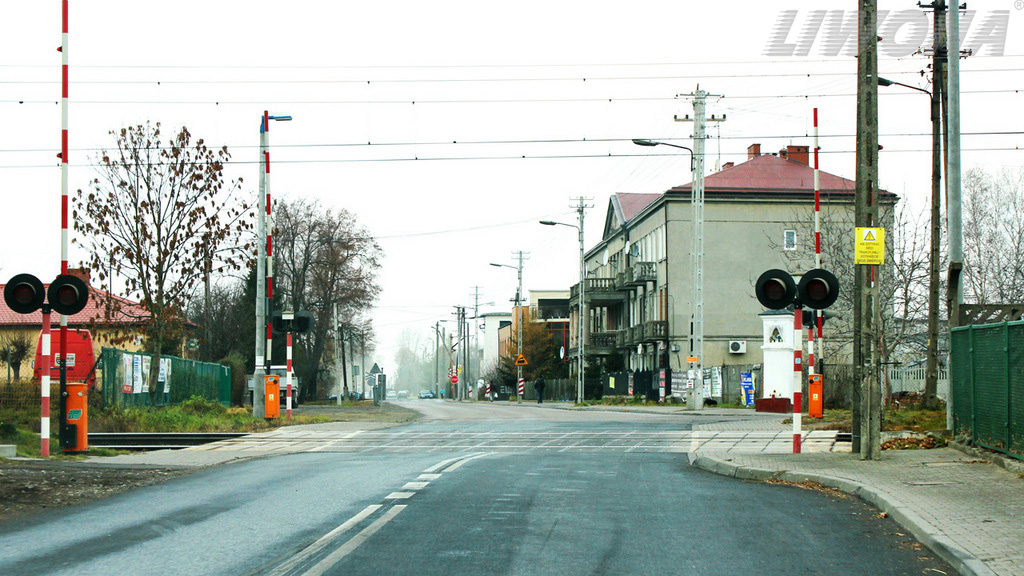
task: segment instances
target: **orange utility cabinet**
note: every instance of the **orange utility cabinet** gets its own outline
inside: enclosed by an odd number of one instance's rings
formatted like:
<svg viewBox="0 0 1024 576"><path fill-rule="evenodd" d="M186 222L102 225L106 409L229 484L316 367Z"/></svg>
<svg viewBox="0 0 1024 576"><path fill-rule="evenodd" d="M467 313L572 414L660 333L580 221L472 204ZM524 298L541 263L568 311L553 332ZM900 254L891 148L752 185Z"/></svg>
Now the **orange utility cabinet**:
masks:
<svg viewBox="0 0 1024 576"><path fill-rule="evenodd" d="M280 400L279 396L280 390L280 377L275 375L267 375L265 378L265 418L278 418L280 415Z"/></svg>
<svg viewBox="0 0 1024 576"><path fill-rule="evenodd" d="M67 382L66 387L66 396L65 401L66 417L61 432L60 440L64 453L79 453L88 451L88 384L84 382Z"/></svg>
<svg viewBox="0 0 1024 576"><path fill-rule="evenodd" d="M812 418L823 418L823 377L819 374L813 374L809 376L808 393L809 393L808 404L808 416Z"/></svg>

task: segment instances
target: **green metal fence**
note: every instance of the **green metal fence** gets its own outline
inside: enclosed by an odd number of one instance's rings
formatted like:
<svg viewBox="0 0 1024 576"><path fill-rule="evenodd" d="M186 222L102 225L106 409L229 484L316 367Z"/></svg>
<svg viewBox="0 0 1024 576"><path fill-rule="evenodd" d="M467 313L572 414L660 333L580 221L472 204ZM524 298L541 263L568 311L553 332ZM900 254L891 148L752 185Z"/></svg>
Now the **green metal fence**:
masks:
<svg viewBox="0 0 1024 576"><path fill-rule="evenodd" d="M953 329L951 343L951 384L953 396L954 433L968 435L980 446L1005 453L1016 458L1024 459L1024 322L967 326Z"/></svg>
<svg viewBox="0 0 1024 576"><path fill-rule="evenodd" d="M156 405L174 405L197 395L229 406L231 398L231 368L218 364L201 362L163 355L157 381ZM104 405L150 405L151 399L148 388L149 375L152 355L144 353L133 353L111 348L102 348L102 390Z"/></svg>

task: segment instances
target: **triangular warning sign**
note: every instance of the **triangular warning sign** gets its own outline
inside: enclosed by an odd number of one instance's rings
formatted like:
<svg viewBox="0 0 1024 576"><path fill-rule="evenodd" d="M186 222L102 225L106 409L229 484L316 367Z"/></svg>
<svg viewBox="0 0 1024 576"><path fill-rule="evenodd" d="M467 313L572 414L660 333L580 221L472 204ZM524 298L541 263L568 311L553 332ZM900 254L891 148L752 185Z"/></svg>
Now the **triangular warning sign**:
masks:
<svg viewBox="0 0 1024 576"><path fill-rule="evenodd" d="M876 238L873 230L869 229L867 231L866 229L864 236L863 241L868 242L875 242Z"/></svg>
<svg viewBox="0 0 1024 576"><path fill-rule="evenodd" d="M518 358L516 360L514 365L519 366L523 366L528 365L528 363L524 355L523 354L519 354Z"/></svg>

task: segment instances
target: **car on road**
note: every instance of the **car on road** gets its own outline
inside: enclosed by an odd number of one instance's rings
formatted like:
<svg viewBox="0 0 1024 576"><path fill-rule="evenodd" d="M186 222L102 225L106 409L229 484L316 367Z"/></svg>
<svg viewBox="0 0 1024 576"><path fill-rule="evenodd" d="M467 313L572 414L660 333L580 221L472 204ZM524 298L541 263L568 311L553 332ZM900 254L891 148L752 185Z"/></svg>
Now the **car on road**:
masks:
<svg viewBox="0 0 1024 576"><path fill-rule="evenodd" d="M421 399L435 399L436 395L432 391L428 390L421 390L418 397Z"/></svg>

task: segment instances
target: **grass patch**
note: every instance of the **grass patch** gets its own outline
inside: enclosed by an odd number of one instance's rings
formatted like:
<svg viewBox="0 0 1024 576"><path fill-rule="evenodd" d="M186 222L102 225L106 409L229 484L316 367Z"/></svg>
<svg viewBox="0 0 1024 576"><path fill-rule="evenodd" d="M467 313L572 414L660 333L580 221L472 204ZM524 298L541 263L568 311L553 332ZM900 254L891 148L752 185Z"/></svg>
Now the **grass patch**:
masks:
<svg viewBox="0 0 1024 576"><path fill-rule="evenodd" d="M882 431L911 431L923 433L932 430L944 430L946 426L946 413L944 408L940 410L928 410L915 406L905 408L895 409L886 409L882 411ZM852 432L852 410L843 410L825 410L823 419L811 418L804 418L801 423L806 430L837 430L841 432ZM793 423L791 418L784 421L784 423Z"/></svg>
<svg viewBox="0 0 1024 576"><path fill-rule="evenodd" d="M138 406L123 407L116 405L89 414L89 430L95 432L254 432L270 430L285 425L311 424L327 422L332 419L322 416L293 416L290 421L282 417L274 421L252 418L251 409L244 407L228 407L196 396L178 405L160 407Z"/></svg>

